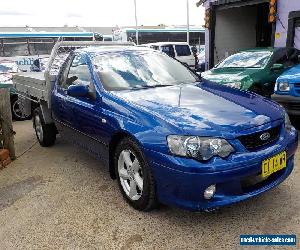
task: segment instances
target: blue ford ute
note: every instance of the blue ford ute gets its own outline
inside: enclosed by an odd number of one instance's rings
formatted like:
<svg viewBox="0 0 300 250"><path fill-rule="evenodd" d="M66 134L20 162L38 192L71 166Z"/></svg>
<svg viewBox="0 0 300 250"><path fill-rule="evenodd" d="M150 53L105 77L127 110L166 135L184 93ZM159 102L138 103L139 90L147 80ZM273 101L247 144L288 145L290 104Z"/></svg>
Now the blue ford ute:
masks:
<svg viewBox="0 0 300 250"><path fill-rule="evenodd" d="M285 72L277 79L275 87L274 95L272 95L272 99L276 101L282 105L287 111L289 115L296 116L300 117L300 65L298 65Z"/></svg>
<svg viewBox="0 0 300 250"><path fill-rule="evenodd" d="M45 124L40 107L35 110L33 119L37 137L41 145L50 146L55 142L56 130L63 137L79 145L102 160L109 169L112 177L117 179L121 193L129 204L136 209L146 211L154 208L160 203L191 210L208 210L238 202L256 196L277 186L291 174L294 166L294 156L298 142L298 133L292 126L284 109L273 101L249 92L242 91L202 80L194 73L177 61L160 52L140 47L92 47L76 50L65 60L52 91L51 112L55 125Z"/></svg>

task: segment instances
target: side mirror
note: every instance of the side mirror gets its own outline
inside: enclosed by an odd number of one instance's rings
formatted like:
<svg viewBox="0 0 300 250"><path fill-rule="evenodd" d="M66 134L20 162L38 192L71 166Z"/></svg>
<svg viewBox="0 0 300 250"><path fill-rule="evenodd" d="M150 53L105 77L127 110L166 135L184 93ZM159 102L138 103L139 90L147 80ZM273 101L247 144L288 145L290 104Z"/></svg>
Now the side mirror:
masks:
<svg viewBox="0 0 300 250"><path fill-rule="evenodd" d="M89 91L88 86L84 85L70 85L67 90L67 94L70 96L75 97L85 97L89 96Z"/></svg>
<svg viewBox="0 0 300 250"><path fill-rule="evenodd" d="M273 64L273 66L271 68L272 71L280 70L284 68L284 65L282 64Z"/></svg>

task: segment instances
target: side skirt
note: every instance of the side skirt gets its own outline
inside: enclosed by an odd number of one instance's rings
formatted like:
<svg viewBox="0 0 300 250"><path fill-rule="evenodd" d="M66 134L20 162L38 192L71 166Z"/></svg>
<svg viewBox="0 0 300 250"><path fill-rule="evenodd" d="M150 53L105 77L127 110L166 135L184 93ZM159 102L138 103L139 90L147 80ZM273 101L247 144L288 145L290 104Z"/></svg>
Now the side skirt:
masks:
<svg viewBox="0 0 300 250"><path fill-rule="evenodd" d="M109 150L108 145L93 138L87 135L62 123L55 120L55 124L62 139L71 143L77 146L78 146L95 158L100 160L105 166L109 167Z"/></svg>

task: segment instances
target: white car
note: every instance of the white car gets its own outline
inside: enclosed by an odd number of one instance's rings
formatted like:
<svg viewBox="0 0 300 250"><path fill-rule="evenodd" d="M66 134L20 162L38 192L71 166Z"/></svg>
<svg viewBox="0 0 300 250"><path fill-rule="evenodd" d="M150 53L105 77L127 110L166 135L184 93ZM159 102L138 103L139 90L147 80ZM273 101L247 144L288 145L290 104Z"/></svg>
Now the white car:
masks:
<svg viewBox="0 0 300 250"><path fill-rule="evenodd" d="M12 78L14 74L20 72L18 66L15 61L4 59L5 60L0 60L0 84L8 84L13 85ZM22 113L22 106L21 108L20 103L18 100L18 96L14 88L10 88L10 96L11 106L12 116L14 120L18 120L19 121L24 120L29 118L28 116L24 116Z"/></svg>
<svg viewBox="0 0 300 250"><path fill-rule="evenodd" d="M189 45L185 42L158 42L156 43L143 44L142 46L150 47L150 48L161 51L183 63L187 65L194 70L195 66L195 58Z"/></svg>

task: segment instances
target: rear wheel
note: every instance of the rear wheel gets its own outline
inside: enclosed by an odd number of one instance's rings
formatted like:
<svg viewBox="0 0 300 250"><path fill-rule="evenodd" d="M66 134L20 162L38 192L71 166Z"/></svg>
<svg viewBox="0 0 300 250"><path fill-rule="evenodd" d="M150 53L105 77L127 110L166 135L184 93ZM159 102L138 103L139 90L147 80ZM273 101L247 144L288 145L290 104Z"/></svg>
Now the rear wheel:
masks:
<svg viewBox="0 0 300 250"><path fill-rule="evenodd" d="M155 190L155 185L154 178L146 161L143 155L143 153L138 146L132 139L126 138L120 142L116 149L114 158L115 170L117 177L118 184L121 192L126 201L134 208L141 211L148 211L153 209L157 206L157 202Z"/></svg>
<svg viewBox="0 0 300 250"><path fill-rule="evenodd" d="M17 96L16 96L12 98L11 103L12 118L17 121L21 121L26 120L31 118L31 116L29 115L24 115L21 108L21 103L19 101Z"/></svg>
<svg viewBox="0 0 300 250"><path fill-rule="evenodd" d="M55 125L53 124L45 124L43 117L42 112L40 108L36 108L33 113L34 113L33 118L33 123L36 135L39 142L41 146L46 147L48 147L54 145L56 139L56 135L57 131Z"/></svg>

